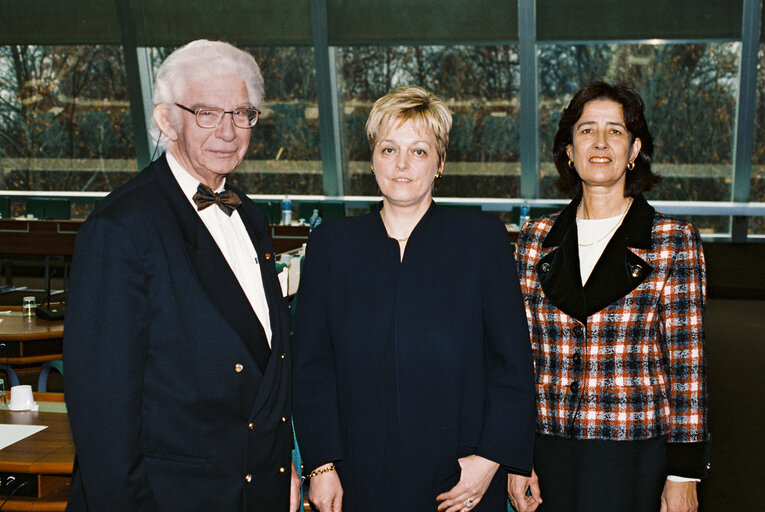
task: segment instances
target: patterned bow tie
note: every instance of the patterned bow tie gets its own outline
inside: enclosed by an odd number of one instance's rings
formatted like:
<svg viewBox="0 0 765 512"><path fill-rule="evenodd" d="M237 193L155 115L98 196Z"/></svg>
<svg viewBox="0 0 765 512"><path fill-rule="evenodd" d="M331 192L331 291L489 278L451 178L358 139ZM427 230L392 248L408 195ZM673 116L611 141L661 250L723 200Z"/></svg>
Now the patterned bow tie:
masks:
<svg viewBox="0 0 765 512"><path fill-rule="evenodd" d="M198 212L213 204L217 204L218 206L226 215L231 216L234 210L241 205L241 200L231 190L225 190L220 193L213 192L210 188L202 184L199 184L197 191L192 198L197 206Z"/></svg>

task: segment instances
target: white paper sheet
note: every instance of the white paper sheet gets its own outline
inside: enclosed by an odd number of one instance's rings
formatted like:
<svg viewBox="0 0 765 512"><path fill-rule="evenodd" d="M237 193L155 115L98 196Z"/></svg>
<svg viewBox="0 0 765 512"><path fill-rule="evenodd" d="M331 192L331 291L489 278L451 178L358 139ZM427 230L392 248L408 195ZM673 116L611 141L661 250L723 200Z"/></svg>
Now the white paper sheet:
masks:
<svg viewBox="0 0 765 512"><path fill-rule="evenodd" d="M48 427L47 426L41 425L31 425L9 424L0 424L0 450L42 430Z"/></svg>

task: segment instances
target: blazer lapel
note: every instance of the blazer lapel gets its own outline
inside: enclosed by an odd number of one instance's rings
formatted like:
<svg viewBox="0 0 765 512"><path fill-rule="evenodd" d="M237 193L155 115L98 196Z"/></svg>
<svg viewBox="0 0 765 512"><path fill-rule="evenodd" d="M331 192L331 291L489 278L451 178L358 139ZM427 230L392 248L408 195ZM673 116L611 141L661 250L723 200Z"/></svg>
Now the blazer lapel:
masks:
<svg viewBox="0 0 765 512"><path fill-rule="evenodd" d="M269 350L263 329L236 277L206 227L182 192L171 172L163 155L157 174L157 180L168 200L168 204L176 216L186 245L186 252L199 282L223 319L229 324L244 342L263 373L269 354Z"/></svg>
<svg viewBox="0 0 765 512"><path fill-rule="evenodd" d="M581 279L576 222L576 210L579 201L573 201L561 213L545 239L543 247L559 246L541 259L537 265L537 271L543 290L550 301L565 313L585 324L588 316L615 302L630 293L649 277L653 270L648 263L631 251L629 247L650 249L652 225L654 210L640 194L635 199L621 226L615 232L598 261L585 286L581 285Z"/></svg>
<svg viewBox="0 0 765 512"><path fill-rule="evenodd" d="M259 265L264 289L268 304L271 329L272 331L270 356L264 370L264 378L259 388L252 410L253 417L266 405L268 398L273 396L271 391L274 386L280 385L281 379L278 375L284 370L280 365L282 361L282 354L286 353L289 340L289 313L276 272L275 257L270 239L263 230L262 226L268 227L264 214L249 200L243 192L232 188L242 201L240 209L240 215L249 234L258 255Z"/></svg>

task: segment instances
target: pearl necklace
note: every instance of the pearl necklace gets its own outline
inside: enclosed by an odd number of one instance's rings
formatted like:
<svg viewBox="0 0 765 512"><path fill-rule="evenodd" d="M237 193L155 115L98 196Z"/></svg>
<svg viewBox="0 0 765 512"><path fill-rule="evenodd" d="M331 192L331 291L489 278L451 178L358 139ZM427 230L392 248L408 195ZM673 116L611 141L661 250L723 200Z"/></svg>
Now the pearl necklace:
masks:
<svg viewBox="0 0 765 512"><path fill-rule="evenodd" d="M387 237L401 243L407 242L412 233L403 238L397 238L387 233L387 226L386 228L386 233ZM384 228L385 226L383 213L384 211L384 206L380 211L380 215L382 220L383 220Z"/></svg>
<svg viewBox="0 0 765 512"><path fill-rule="evenodd" d="M581 247L588 247L599 243L603 241L607 238L614 232L617 227L621 225L633 201L633 197L630 197L627 206L619 219L611 228L606 234L599 239L595 241L587 243L577 243ZM579 217L581 211L583 200L583 198L578 205L577 208L576 216Z"/></svg>

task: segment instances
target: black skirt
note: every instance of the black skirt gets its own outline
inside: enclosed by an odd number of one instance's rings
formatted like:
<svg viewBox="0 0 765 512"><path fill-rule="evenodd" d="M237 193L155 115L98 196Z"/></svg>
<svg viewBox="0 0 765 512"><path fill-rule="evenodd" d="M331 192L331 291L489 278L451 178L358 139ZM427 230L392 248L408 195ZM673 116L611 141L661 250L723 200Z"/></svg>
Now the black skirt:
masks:
<svg viewBox="0 0 765 512"><path fill-rule="evenodd" d="M536 439L534 465L539 481L543 503L537 510L543 512L656 512L660 509L660 500L666 477L666 437L659 437L641 441L574 440L551 436L538 435Z"/></svg>

